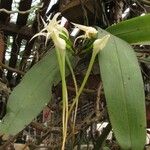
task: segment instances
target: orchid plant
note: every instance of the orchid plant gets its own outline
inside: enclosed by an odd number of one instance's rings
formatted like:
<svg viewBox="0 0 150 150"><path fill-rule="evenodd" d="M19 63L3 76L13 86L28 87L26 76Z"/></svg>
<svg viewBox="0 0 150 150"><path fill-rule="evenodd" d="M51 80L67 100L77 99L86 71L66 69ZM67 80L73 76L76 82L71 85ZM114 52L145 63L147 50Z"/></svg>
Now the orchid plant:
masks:
<svg viewBox="0 0 150 150"><path fill-rule="evenodd" d="M77 36L75 40L71 39L68 31L65 27L61 26L61 19L58 19L61 13L56 13L52 19L48 18L48 24L41 17L44 27L42 30L34 36L31 40L38 36L46 36L45 46L50 38L53 41L55 48L47 53L45 56L26 73L21 82L12 92L7 103L7 112L6 114L0 123L0 134L7 135L15 135L25 128L40 112L50 100L52 96L52 88L54 84L57 85L61 80L62 84L62 135L63 137L61 145L62 150L66 149L68 143L67 141L68 133L73 133L71 136L75 135L74 129L75 129L76 118L79 100L92 69L92 66L96 60L99 64L100 72L99 74L103 85L109 118L116 139L121 149L128 150L130 149L135 150L140 150L144 149L146 134L145 100L143 82L140 68L134 51L130 44L141 44L150 41L150 30L149 25L150 15L142 16L116 24L104 30L99 27L95 28L78 24L72 23L75 27L83 31L83 35ZM78 59L82 54L87 54L89 51L91 55L84 78L80 85L77 85L76 77L74 71L75 65L73 61ZM67 73L71 73L74 82L75 94L71 104L68 101L68 93L66 79ZM109 123L106 128L109 129L108 133L102 134L100 136L94 143L94 149L102 149L107 136L111 129ZM73 116L73 125L71 127L71 132L67 132L69 126L70 120L72 121ZM80 54L77 49L79 44L83 44L82 50ZM69 67L70 72L67 71Z"/></svg>
<svg viewBox="0 0 150 150"><path fill-rule="evenodd" d="M110 36L108 35L104 36L102 39L98 39L94 41L93 46L93 50L91 59L86 74L79 90L77 88L76 80L74 75L73 70L70 63L66 53L67 45L66 41L61 37L63 36L67 37L67 40L69 38L69 34L66 28L60 25L61 20L57 20L60 15L60 13L56 13L52 19L50 20L48 17L48 23L46 23L42 18L42 20L44 27L40 32L35 35L34 35L32 39L38 36L44 36L46 37L45 46L50 38L53 42L54 43L58 62L61 76L62 84L62 92L63 112L62 116L63 130L63 139L62 150L66 149L65 148L65 143L67 135L67 131L68 119L73 109L75 104L76 104L74 119L74 124L75 126L76 114L78 105L78 101L79 97L81 94L88 78L89 76L97 54L98 54L100 50L102 50L105 46ZM66 82L65 75L65 64L67 58L67 63L69 64L72 74L74 81L74 82L76 89L76 95L70 108L70 110L68 106L68 95ZM87 39L96 38L97 36L98 31L95 28L82 25L78 24L72 23L74 26L81 30L85 32L86 33L76 38L74 43L80 38ZM73 129L74 131L74 126Z"/></svg>

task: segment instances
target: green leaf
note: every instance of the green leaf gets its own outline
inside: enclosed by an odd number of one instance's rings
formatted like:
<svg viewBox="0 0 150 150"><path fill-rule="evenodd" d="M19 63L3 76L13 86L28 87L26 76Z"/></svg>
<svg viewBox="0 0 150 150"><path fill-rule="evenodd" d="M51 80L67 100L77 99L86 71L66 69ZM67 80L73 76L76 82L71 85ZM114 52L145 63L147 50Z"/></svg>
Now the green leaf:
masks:
<svg viewBox="0 0 150 150"><path fill-rule="evenodd" d="M150 14L147 15L138 17L135 17L135 18L124 21L121 22L106 29L107 31L120 38L121 38L131 44L150 44Z"/></svg>
<svg viewBox="0 0 150 150"><path fill-rule="evenodd" d="M51 91L53 84L56 84L61 80L58 66L57 59L55 54L55 50L50 51L52 52L47 53L47 55L39 62L35 65L26 73L21 82L13 91L10 96L8 101L7 108L7 113L6 115L0 124L0 132L2 133L14 135L26 127L42 110L51 99L52 94Z"/></svg>
<svg viewBox="0 0 150 150"><path fill-rule="evenodd" d="M102 51L100 51L98 59L99 59L100 70L106 99L108 111L113 130L117 140L122 149L127 150L141 150L144 148L146 136L146 127L145 100L143 83L140 69L138 63L137 59L133 50L128 43L112 35L106 46ZM100 38L109 33L104 31L99 28L99 32L98 37Z"/></svg>

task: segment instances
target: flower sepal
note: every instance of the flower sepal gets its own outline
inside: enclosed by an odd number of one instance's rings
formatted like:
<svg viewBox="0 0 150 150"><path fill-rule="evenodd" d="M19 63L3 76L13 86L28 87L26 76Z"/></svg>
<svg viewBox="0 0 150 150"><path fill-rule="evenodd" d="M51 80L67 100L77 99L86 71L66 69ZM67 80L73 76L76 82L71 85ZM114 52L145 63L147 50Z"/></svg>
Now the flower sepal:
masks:
<svg viewBox="0 0 150 150"><path fill-rule="evenodd" d="M109 33L107 36L106 34L103 38L99 39L96 39L93 44L93 52L96 54L98 54L106 45L110 37Z"/></svg>

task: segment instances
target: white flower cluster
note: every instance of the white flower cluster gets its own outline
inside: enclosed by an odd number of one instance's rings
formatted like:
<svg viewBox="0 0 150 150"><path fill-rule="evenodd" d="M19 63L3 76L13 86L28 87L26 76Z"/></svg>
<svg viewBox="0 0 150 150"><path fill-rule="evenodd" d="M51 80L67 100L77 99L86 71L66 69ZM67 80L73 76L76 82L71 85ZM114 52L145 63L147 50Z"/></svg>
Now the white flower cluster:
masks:
<svg viewBox="0 0 150 150"><path fill-rule="evenodd" d="M58 14L55 14L53 18L51 19L53 20L48 19L49 23L48 21L48 24L42 19L44 26L44 28L38 33L32 37L32 39L38 36L42 36L41 35L46 37L46 41L45 43L46 45L49 38L50 40L50 37L53 41L56 48L63 50L65 50L66 46L66 43L64 39L63 41L62 37L61 39L59 35L64 33L63 32L68 36L69 36L68 32L66 28L60 25L61 20L57 20L58 16L59 18L60 13L56 13Z"/></svg>
<svg viewBox="0 0 150 150"><path fill-rule="evenodd" d="M32 37L32 39L38 36L44 36L46 37L46 41L45 44L47 44L48 39L52 38L51 39L53 40L55 47L61 50L65 50L66 48L66 41L59 36L62 35L69 37L69 34L66 28L60 25L61 20L57 20L60 15L60 13L56 13L52 19L48 19L49 22L47 23L42 19L44 26L44 28L38 33ZM98 32L95 28L78 24L72 23L74 26L81 30L85 32L85 34L79 36L75 39L75 43L77 39L82 38L86 39L87 38L96 38ZM97 52L98 50L99 49L103 49L103 48L106 44L110 36L108 35L106 36L105 36L101 39L97 39L93 44L93 51L95 48ZM102 44L99 43L103 42L102 43ZM99 46L101 45L102 47Z"/></svg>

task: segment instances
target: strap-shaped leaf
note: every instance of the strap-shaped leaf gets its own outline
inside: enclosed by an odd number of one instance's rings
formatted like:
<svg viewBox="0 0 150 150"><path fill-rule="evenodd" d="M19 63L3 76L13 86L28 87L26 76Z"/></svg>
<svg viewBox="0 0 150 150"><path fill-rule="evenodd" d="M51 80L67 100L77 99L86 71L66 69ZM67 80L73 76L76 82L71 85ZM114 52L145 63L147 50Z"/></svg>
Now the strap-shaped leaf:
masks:
<svg viewBox="0 0 150 150"><path fill-rule="evenodd" d="M34 119L41 111L44 107L50 100L52 95L51 90L52 86L54 83L56 84L61 80L57 60L55 53L55 50L50 51L52 52L47 53L47 55L39 62L35 65L26 73L21 82L13 91L10 96L8 101L7 108L7 113L6 115L0 124L0 133L2 133L14 135L20 131Z"/></svg>
<svg viewBox="0 0 150 150"><path fill-rule="evenodd" d="M123 150L143 150L145 142L146 135L145 100L143 83L141 74L137 59L133 50L128 43L112 35L111 36L107 45L99 54L98 61L99 59L100 70L104 88L109 116L112 126L114 132L118 142ZM109 33L107 33L99 29L99 35L98 33L99 38Z"/></svg>
<svg viewBox="0 0 150 150"><path fill-rule="evenodd" d="M140 43L146 44L150 43L150 14L147 15L138 17L135 17L135 18L124 21L117 24L109 27L108 29L107 27L107 31L118 37L123 39L129 43L134 44L134 43L139 44L137 43L141 44Z"/></svg>

